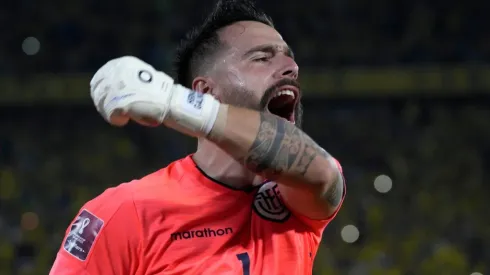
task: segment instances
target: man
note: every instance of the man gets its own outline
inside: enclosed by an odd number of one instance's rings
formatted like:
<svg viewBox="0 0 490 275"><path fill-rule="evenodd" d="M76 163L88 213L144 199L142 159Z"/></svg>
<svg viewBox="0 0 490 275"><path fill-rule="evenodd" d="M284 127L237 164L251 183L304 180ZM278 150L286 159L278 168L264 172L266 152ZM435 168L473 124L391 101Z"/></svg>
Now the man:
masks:
<svg viewBox="0 0 490 275"><path fill-rule="evenodd" d="M68 230L50 274L266 274L310 274L323 229L336 216L345 195L344 183L339 164L300 129L301 118L300 89L297 81L298 69L291 50L273 26L271 20L247 1L224 1L219 3L203 25L189 34L178 52L176 85L172 78L134 57L123 57L108 62L96 73L91 82L91 94L98 111L112 125L123 126L131 119L143 125L154 126L161 124L199 139L195 153L143 178L111 188L84 205Z"/></svg>

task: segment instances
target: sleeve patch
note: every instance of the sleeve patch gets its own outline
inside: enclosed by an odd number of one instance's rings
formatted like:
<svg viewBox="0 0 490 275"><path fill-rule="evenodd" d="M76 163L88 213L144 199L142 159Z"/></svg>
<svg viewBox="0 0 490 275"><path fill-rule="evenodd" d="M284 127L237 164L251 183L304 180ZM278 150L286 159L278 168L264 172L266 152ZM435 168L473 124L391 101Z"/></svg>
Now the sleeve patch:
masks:
<svg viewBox="0 0 490 275"><path fill-rule="evenodd" d="M98 234L99 234L104 223L104 221L88 211L83 209L80 213L76 218L71 227L70 231L67 236L63 246L65 251L66 251L73 256L82 261L85 261L89 253Z"/></svg>

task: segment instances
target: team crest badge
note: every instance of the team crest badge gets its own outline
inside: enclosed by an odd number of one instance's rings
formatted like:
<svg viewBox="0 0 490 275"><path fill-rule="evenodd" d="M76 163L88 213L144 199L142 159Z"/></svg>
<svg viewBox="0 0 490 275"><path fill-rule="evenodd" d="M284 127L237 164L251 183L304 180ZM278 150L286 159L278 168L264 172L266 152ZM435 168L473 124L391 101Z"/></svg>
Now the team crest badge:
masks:
<svg viewBox="0 0 490 275"><path fill-rule="evenodd" d="M270 221L277 222L284 222L290 217L291 213L287 207L283 204L278 188L277 184L274 182L267 182L260 187L255 197L254 201L253 208L258 215L263 218Z"/></svg>

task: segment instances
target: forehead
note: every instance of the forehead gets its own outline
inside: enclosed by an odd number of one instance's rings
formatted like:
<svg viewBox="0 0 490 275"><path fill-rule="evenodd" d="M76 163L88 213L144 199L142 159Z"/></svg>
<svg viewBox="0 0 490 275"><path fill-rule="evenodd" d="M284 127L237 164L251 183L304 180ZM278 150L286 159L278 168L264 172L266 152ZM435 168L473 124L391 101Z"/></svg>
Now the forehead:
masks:
<svg viewBox="0 0 490 275"><path fill-rule="evenodd" d="M228 44L232 48L237 49L240 51L244 51L257 46L265 44L274 44L280 46L286 46L287 44L277 30L263 23L252 21L240 21L224 28L220 32L220 38Z"/></svg>

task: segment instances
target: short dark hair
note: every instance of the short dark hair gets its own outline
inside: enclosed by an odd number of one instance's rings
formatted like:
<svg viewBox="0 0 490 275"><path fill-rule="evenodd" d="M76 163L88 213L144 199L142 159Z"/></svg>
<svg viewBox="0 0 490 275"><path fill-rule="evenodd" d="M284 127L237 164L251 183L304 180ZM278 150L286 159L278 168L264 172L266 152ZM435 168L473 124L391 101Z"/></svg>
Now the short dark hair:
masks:
<svg viewBox="0 0 490 275"><path fill-rule="evenodd" d="M210 59L221 49L225 46L219 38L217 31L236 22L243 21L256 21L274 27L272 19L262 11L256 8L253 2L249 0L219 0L211 12L200 26L195 28L188 32L178 48L176 54L176 59L174 63L175 77L176 82L186 86L190 87L193 79L202 69L204 65L210 63Z"/></svg>

